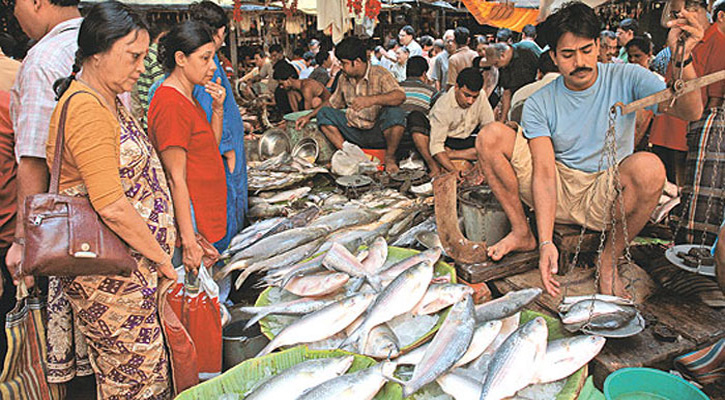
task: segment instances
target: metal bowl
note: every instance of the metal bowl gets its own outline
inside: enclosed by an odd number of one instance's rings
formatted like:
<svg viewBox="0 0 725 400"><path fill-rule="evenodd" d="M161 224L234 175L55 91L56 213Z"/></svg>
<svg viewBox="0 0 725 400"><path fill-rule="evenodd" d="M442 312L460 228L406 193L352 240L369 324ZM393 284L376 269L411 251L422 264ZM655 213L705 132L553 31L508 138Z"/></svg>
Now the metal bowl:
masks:
<svg viewBox="0 0 725 400"><path fill-rule="evenodd" d="M292 151L292 156L301 158L311 163L315 163L319 155L319 146L317 141L314 138L308 137L300 140L294 147Z"/></svg>
<svg viewBox="0 0 725 400"><path fill-rule="evenodd" d="M280 129L273 128L266 131L262 136L260 140L258 149L260 160L264 161L270 158L277 156L281 153L290 151L290 142L285 132Z"/></svg>

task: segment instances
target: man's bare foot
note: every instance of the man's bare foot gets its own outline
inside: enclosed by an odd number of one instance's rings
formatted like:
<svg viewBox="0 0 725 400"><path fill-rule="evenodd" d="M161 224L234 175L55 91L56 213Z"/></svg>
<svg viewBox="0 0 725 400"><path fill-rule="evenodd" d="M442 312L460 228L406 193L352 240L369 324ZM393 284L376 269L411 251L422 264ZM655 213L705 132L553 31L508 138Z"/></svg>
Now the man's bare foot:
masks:
<svg viewBox="0 0 725 400"><path fill-rule="evenodd" d="M603 267L600 272L599 289L600 293L602 294L618 296L625 299L631 299L632 297L630 293L626 290L626 286L618 274L612 274L611 270L606 272ZM612 285L612 280L614 281Z"/></svg>
<svg viewBox="0 0 725 400"><path fill-rule="evenodd" d="M492 260L497 261L501 260L508 253L516 251L530 251L535 249L537 245L536 240L530 231L529 231L522 235L512 231L508 235L492 246L488 247L487 251L488 255Z"/></svg>
<svg viewBox="0 0 725 400"><path fill-rule="evenodd" d="M394 157L385 157L384 163L385 167L385 170L390 174L392 174L398 172L399 170L396 160Z"/></svg>

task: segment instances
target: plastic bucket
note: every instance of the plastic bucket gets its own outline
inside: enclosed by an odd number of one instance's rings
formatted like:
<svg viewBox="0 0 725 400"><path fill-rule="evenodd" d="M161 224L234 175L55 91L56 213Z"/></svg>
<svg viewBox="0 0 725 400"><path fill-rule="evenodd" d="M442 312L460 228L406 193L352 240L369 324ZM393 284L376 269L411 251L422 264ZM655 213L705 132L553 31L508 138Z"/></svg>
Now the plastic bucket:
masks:
<svg viewBox="0 0 725 400"><path fill-rule="evenodd" d="M648 368L623 368L609 375L604 382L604 394L606 400L709 400L708 396L693 385L679 377L659 370Z"/></svg>

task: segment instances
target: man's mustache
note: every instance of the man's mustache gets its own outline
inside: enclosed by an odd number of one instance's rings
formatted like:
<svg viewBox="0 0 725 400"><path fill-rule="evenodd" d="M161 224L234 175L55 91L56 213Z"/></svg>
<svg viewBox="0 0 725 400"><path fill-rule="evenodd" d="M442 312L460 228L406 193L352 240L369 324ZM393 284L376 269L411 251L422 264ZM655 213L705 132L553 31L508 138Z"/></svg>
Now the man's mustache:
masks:
<svg viewBox="0 0 725 400"><path fill-rule="evenodd" d="M574 71L569 74L572 75L572 76L580 72L588 72L592 71L592 68L586 67L580 67L574 70Z"/></svg>

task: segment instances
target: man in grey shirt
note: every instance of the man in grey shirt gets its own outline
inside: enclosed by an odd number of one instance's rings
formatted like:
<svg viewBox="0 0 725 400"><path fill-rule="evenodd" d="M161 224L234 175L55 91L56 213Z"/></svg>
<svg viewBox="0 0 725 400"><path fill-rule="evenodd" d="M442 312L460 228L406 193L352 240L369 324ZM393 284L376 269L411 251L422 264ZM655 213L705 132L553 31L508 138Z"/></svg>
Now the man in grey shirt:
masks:
<svg viewBox="0 0 725 400"><path fill-rule="evenodd" d="M443 34L443 39L445 46L445 50L439 54L434 59L433 68L431 74L431 80L434 82L436 90L440 91L445 85L447 81L449 58L456 50L456 45L453 30L448 30Z"/></svg>

